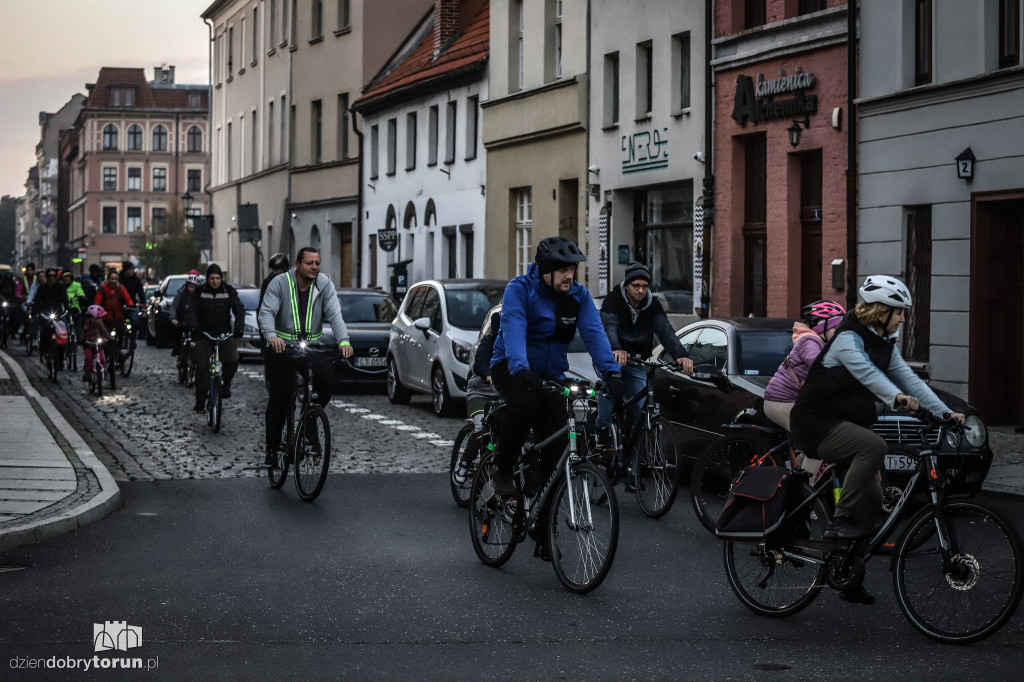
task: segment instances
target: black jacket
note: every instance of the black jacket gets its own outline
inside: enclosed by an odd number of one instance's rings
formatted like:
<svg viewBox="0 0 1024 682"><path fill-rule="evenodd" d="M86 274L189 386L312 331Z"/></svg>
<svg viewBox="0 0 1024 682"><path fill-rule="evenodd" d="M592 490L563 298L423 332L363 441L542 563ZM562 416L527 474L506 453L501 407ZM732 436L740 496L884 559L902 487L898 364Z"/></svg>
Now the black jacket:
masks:
<svg viewBox="0 0 1024 682"><path fill-rule="evenodd" d="M39 286L33 300L33 308L37 315L41 314L54 312L59 314L68 309L69 305L66 287L59 283L50 286L45 284Z"/></svg>
<svg viewBox="0 0 1024 682"><path fill-rule="evenodd" d="M121 276L121 284L125 287L133 301L137 304L145 304L145 288L138 275L129 277Z"/></svg>
<svg viewBox="0 0 1024 682"><path fill-rule="evenodd" d="M613 350L624 350L632 356L647 358L652 354L655 334L674 360L688 355L676 336L660 302L648 290L645 300L638 309L630 307L621 283L605 297L601 309L601 319Z"/></svg>
<svg viewBox="0 0 1024 682"><path fill-rule="evenodd" d="M194 291L187 315L188 325L212 336L217 336L233 332L239 336L244 330L245 309L235 289L230 285L222 283L219 288L213 289L208 283ZM234 324L232 329L230 314L234 313Z"/></svg>

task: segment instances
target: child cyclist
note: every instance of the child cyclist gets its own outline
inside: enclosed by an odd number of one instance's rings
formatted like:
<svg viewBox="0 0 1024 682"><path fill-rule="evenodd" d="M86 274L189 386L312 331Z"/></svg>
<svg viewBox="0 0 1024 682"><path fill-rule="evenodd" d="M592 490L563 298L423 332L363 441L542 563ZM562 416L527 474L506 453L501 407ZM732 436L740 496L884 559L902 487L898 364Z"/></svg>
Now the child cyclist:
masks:
<svg viewBox="0 0 1024 682"><path fill-rule="evenodd" d="M83 326L84 364L84 370L83 381L88 381L93 369L93 362L105 362L104 352L101 343L109 338L109 333L102 320L106 315L106 310L98 305L90 305L86 312L86 318Z"/></svg>

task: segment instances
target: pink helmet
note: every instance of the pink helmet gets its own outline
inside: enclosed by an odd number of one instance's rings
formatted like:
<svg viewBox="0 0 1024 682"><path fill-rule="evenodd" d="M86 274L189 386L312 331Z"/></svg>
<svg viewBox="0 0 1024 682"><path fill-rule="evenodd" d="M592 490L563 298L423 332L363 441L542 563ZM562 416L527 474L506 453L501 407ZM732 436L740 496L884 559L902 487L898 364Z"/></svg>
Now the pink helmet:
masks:
<svg viewBox="0 0 1024 682"><path fill-rule="evenodd" d="M98 305L90 305L86 311L88 315L94 318L101 318L105 317L107 313L104 308Z"/></svg>
<svg viewBox="0 0 1024 682"><path fill-rule="evenodd" d="M842 305L834 301L820 300L802 307L802 320L817 333L822 334L830 328L838 325L841 318L846 315L846 310ZM836 320L835 324L830 324L830 320Z"/></svg>

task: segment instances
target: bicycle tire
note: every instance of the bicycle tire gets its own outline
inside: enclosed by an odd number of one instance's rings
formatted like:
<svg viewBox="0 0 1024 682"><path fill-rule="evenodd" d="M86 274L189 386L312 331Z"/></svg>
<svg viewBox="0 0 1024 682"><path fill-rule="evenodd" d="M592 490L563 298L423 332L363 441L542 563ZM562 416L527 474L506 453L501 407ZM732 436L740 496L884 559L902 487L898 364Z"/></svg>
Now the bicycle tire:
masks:
<svg viewBox="0 0 1024 682"><path fill-rule="evenodd" d="M783 556L783 541L777 533L758 543L726 541L722 552L728 582L734 593L747 608L761 615L773 617L791 616L809 606L820 593L826 582L826 567L804 562ZM811 540L821 540L829 521L828 504L818 496L801 522L805 524ZM810 493L809 486L802 486L806 494ZM784 528L792 529L792 524L787 524Z"/></svg>
<svg viewBox="0 0 1024 682"><path fill-rule="evenodd" d="M556 576L565 587L575 593L587 593L599 586L607 575L614 560L618 540L619 514L613 485L603 469L587 461L574 465L571 479L561 478L552 497L548 523L548 549ZM573 525L570 504L576 507L576 525Z"/></svg>
<svg viewBox="0 0 1024 682"><path fill-rule="evenodd" d="M129 342L126 354L122 358L120 371L122 376L126 378L130 376L134 365L135 353L135 349L134 344L130 343Z"/></svg>
<svg viewBox="0 0 1024 682"><path fill-rule="evenodd" d="M196 376L195 365L193 361L189 358L186 363L187 370L186 388L194 388L196 380Z"/></svg>
<svg viewBox="0 0 1024 682"><path fill-rule="evenodd" d="M514 507L507 501L494 496L492 480L495 468L493 455L482 460L476 470L470 495L469 514L469 523L472 543L474 550L481 562L490 567L498 567L509 561L517 546L512 520Z"/></svg>
<svg viewBox="0 0 1024 682"><path fill-rule="evenodd" d="M314 501L323 489L328 473L331 455L331 436L329 423L326 412L319 404L311 404L303 413L295 432L294 465L294 474L297 492L302 500L309 502Z"/></svg>
<svg viewBox="0 0 1024 682"><path fill-rule="evenodd" d="M184 385L188 376L187 364L181 354L179 354L177 361L178 384Z"/></svg>
<svg viewBox="0 0 1024 682"><path fill-rule="evenodd" d="M271 487L275 489L280 489L286 480L289 466L289 445L292 439L291 436L292 427L291 422L291 416L290 414L283 428L277 452L277 467L272 467L268 469L268 480Z"/></svg>
<svg viewBox="0 0 1024 682"><path fill-rule="evenodd" d="M454 479L454 474L459 462L463 457L473 431L473 425L467 422L460 430L453 443L448 474L449 486L453 499L460 508L468 506L472 489L472 472L468 475L465 483L459 485Z"/></svg>
<svg viewBox="0 0 1024 682"><path fill-rule="evenodd" d="M92 376L92 382L94 386L95 391L98 397L102 397L103 393L103 378L102 374L98 372L94 368ZM98 363L98 360L93 361Z"/></svg>
<svg viewBox="0 0 1024 682"><path fill-rule="evenodd" d="M635 493L638 504L642 512L650 518L659 518L665 515L671 508L679 491L681 474L675 440L669 423L662 415L651 417L649 429L645 420L637 423L633 439L634 447L633 469Z"/></svg>
<svg viewBox="0 0 1024 682"><path fill-rule="evenodd" d="M106 371L111 391L116 390L117 357L113 355L107 356L107 367ZM113 348L114 353L118 352L117 348Z"/></svg>
<svg viewBox="0 0 1024 682"><path fill-rule="evenodd" d="M934 514L931 508L924 509L908 525L897 545L893 562L893 581L898 605L909 622L924 635L941 643L964 644L979 641L998 631L1013 615L1024 591L1024 549L1016 528L999 513L978 502L943 502L942 508L954 562L962 574L947 573L943 571Z"/></svg>
<svg viewBox="0 0 1024 682"><path fill-rule="evenodd" d="M218 433L221 426L222 415L221 411L222 405L222 381L221 377L217 376L212 378L211 385L208 413L208 422L213 428L214 433Z"/></svg>
<svg viewBox="0 0 1024 682"><path fill-rule="evenodd" d="M692 506L698 519L706 529L713 533L730 487L732 481L744 467L750 464L754 458L767 452L771 448L759 434L742 432L724 435L708 445L697 460L692 473L690 485Z"/></svg>

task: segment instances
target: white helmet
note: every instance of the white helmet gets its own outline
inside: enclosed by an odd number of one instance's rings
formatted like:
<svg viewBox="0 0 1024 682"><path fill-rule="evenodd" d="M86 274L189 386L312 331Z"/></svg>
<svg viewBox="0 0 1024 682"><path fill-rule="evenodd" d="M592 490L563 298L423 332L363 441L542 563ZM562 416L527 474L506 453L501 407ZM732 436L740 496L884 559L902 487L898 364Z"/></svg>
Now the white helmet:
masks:
<svg viewBox="0 0 1024 682"><path fill-rule="evenodd" d="M187 283L193 284L197 286L201 286L203 282L200 274L196 270L192 270L187 277Z"/></svg>
<svg viewBox="0 0 1024 682"><path fill-rule="evenodd" d="M873 275L867 277L859 292L865 303L882 303L894 308L907 309L912 306L912 300L909 290L900 280L886 275Z"/></svg>

